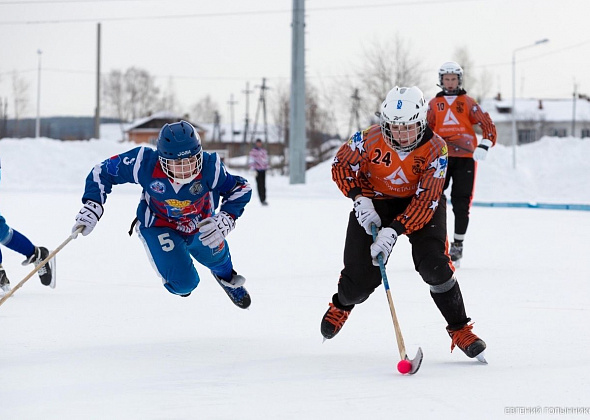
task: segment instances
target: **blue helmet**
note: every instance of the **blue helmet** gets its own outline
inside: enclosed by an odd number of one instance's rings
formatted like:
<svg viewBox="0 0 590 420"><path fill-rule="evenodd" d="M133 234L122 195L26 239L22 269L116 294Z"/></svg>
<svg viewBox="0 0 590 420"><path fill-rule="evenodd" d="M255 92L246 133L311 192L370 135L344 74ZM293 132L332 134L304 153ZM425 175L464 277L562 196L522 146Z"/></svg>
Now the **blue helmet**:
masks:
<svg viewBox="0 0 590 420"><path fill-rule="evenodd" d="M192 125L186 121L182 121L175 123L165 124L160 131L157 142L157 149L162 168L168 177L181 184L186 184L190 182L200 173L202 166L203 154L200 137Z"/></svg>

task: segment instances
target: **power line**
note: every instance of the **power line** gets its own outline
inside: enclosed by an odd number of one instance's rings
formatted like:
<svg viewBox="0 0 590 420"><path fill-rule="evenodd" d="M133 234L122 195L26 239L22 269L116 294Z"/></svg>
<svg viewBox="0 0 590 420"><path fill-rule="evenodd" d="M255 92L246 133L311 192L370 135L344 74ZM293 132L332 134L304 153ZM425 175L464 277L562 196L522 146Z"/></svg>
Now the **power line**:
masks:
<svg viewBox="0 0 590 420"><path fill-rule="evenodd" d="M26 0L22 1L0 1L0 5L17 5L40 4L46 4L67 3L71 4L82 3L94 3L98 2L102 3L109 2L134 2L157 1L162 1L160 0L53 0L49 1L33 0ZM169 2L175 0L166 0Z"/></svg>
<svg viewBox="0 0 590 420"><path fill-rule="evenodd" d="M174 19L207 18L220 17L243 16L292 13L292 9L276 9L274 10L242 11L199 13L185 13L181 15L170 15L122 17L61 19L24 21L0 21L0 25L44 24L71 23L127 21L159 20ZM420 2L404 0L396 2L361 5L349 5L321 7L306 9L311 12L328 12L336 10L349 10L406 6L417 6L437 4L474 2L480 2L484 0L428 0ZM62 0L54 0L51 2L43 2L35 0L30 0L30 3L60 3L64 2L69 3L73 3L72 1ZM137 0L107 0L110 1L139 1ZM0 5L5 4L13 4L16 2L8 2L4 3L0 2ZM102 0L84 0L88 2Z"/></svg>

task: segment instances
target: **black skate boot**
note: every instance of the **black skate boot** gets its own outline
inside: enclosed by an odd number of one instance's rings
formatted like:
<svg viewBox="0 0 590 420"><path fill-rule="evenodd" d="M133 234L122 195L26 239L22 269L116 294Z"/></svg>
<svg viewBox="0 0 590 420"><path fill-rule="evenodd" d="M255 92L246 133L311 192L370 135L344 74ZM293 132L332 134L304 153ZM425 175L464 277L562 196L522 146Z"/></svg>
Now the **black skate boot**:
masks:
<svg viewBox="0 0 590 420"><path fill-rule="evenodd" d="M0 296L10 291L11 289L10 283L8 279L4 269L0 263Z"/></svg>
<svg viewBox="0 0 590 420"><path fill-rule="evenodd" d="M218 283L223 289L230 298L235 305L243 309L247 309L251 303L251 298L249 294L243 285L245 282L245 278L232 270L232 277L230 281L223 280L213 273L214 276Z"/></svg>
<svg viewBox="0 0 590 420"><path fill-rule="evenodd" d="M43 285L48 286L55 289L55 278L54 274L55 256L47 263L38 270L38 274ZM36 268L44 259L46 259L49 255L49 251L44 247L35 247L34 253L24 261L22 263L23 266L30 264L34 264Z"/></svg>
<svg viewBox="0 0 590 420"><path fill-rule="evenodd" d="M476 358L483 363L487 363L483 355L483 352L486 348L486 343L473 333L471 331L473 327L473 324L467 324L462 327L453 331L447 327L447 331L452 340L451 353L456 346L459 347L469 358Z"/></svg>
<svg viewBox="0 0 590 420"><path fill-rule="evenodd" d="M450 253L451 261L457 265L459 264L459 260L462 258L463 246L463 242L452 242L451 244Z"/></svg>
<svg viewBox="0 0 590 420"><path fill-rule="evenodd" d="M321 332L325 340L326 339L331 339L341 330L349 315L354 306L355 305L346 306L341 304L336 293L332 299L333 302L329 303L329 307L322 319L321 326ZM342 310L339 306L346 308Z"/></svg>

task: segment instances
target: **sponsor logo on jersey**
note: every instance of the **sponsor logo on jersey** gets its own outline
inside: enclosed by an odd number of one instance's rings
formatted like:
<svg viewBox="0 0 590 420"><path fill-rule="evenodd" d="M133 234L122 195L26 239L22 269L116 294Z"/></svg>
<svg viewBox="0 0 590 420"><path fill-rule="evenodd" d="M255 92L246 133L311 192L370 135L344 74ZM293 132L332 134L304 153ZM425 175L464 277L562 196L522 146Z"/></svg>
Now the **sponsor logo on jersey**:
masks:
<svg viewBox="0 0 590 420"><path fill-rule="evenodd" d="M115 155L106 161L105 162L107 173L113 176L117 176L118 175L119 165L121 163L121 159L119 155Z"/></svg>
<svg viewBox="0 0 590 420"><path fill-rule="evenodd" d="M135 161L137 159L133 158L126 157L123 159L123 163L126 165L132 165Z"/></svg>
<svg viewBox="0 0 590 420"><path fill-rule="evenodd" d="M443 125L459 125L459 123L456 117L453 112L449 109L446 114L443 123Z"/></svg>
<svg viewBox="0 0 590 420"><path fill-rule="evenodd" d="M150 185L150 189L156 193L162 194L165 193L166 189L166 187L164 183L158 180L154 180Z"/></svg>
<svg viewBox="0 0 590 420"><path fill-rule="evenodd" d="M405 184L409 183L407 177L403 171L401 167L398 167L392 174L385 178L387 180L391 182L392 184L397 185Z"/></svg>

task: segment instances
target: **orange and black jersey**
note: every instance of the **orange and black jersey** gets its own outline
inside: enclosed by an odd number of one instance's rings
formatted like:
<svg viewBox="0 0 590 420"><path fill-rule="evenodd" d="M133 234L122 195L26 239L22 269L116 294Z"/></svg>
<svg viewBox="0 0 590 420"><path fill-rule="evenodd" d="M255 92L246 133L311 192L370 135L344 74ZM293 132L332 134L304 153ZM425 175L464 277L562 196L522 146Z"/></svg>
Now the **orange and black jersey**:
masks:
<svg viewBox="0 0 590 420"><path fill-rule="evenodd" d="M448 95L441 91L430 101L427 116L428 124L433 131L439 135L447 142L450 157L473 157L473 152L477 146L477 138L472 125L478 124L481 128L483 138L488 139L495 145L497 136L495 126L488 113L483 111L476 101L461 90L458 95Z"/></svg>
<svg viewBox="0 0 590 420"><path fill-rule="evenodd" d="M374 200L412 198L403 213L396 217L391 226L400 234L404 233L408 234L420 229L430 220L436 209L443 190L447 166L447 147L443 139L427 128L423 139L418 147L409 153L398 153L385 142L382 135L380 125L374 125L365 130L357 132L338 151L332 165L332 177L344 195L352 199L361 194Z"/></svg>

